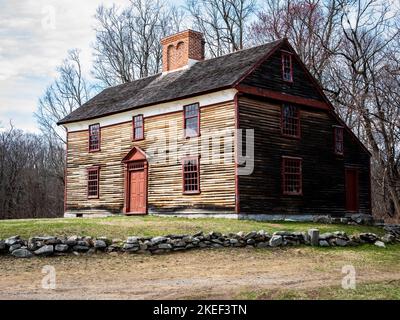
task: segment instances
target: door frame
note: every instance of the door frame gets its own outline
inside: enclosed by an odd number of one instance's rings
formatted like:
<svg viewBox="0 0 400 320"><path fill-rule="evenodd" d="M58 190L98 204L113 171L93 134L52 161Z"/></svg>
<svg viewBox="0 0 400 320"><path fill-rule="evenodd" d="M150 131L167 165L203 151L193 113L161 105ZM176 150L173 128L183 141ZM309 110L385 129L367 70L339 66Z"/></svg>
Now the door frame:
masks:
<svg viewBox="0 0 400 320"><path fill-rule="evenodd" d="M126 215L144 215L148 214L148 166L147 155L138 147L133 147L129 153L125 156L122 162L124 166L124 202L123 213ZM130 172L138 170L137 167L135 170L135 164L139 165L143 163L143 168L145 176L145 212L130 212Z"/></svg>
<svg viewBox="0 0 400 320"><path fill-rule="evenodd" d="M358 212L360 208L360 201L359 196L360 198L359 189L359 168L355 167L347 166L349 167L345 167L345 208L347 212ZM347 200L348 194L348 188L347 173L348 171L352 171L355 172L355 190L356 196L355 194L356 200L356 209L354 210L349 210L347 205L348 199Z"/></svg>

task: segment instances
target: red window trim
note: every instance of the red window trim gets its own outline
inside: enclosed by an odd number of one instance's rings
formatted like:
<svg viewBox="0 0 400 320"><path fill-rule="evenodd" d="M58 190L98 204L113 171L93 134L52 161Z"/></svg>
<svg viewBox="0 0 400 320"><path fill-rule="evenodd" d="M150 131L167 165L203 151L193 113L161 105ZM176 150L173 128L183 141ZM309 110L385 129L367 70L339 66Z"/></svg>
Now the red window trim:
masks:
<svg viewBox="0 0 400 320"><path fill-rule="evenodd" d="M132 125L133 129L132 138L133 141L137 141L144 140L144 118L143 114L139 114L137 115L132 117ZM137 117L141 117L142 123L142 127L141 125L142 131L142 136L137 138L135 135L135 118Z"/></svg>
<svg viewBox="0 0 400 320"><path fill-rule="evenodd" d="M302 196L303 194L303 174L302 167L303 159L299 157L282 156L281 167L281 178L282 194L285 195ZM288 160L299 160L300 164L300 174L299 172L300 177L299 181L300 185L300 191L298 192L291 192L285 191L286 187L285 182L285 161Z"/></svg>
<svg viewBox="0 0 400 320"><path fill-rule="evenodd" d="M344 154L344 127L342 126L333 126L333 134L334 148L334 152L336 155L343 156ZM342 137L341 141L342 147L341 146L342 151L340 152L338 152L337 145L337 130L341 130L341 139Z"/></svg>
<svg viewBox="0 0 400 320"><path fill-rule="evenodd" d="M291 138L300 139L301 137L301 120L300 122L301 114L301 110L298 106L291 104L287 104L285 103L281 105L281 134L286 137ZM296 108L297 110L297 130L296 135L292 135L284 132L284 107L287 106L291 106Z"/></svg>
<svg viewBox="0 0 400 320"><path fill-rule="evenodd" d="M188 157L184 157L183 156L181 166L182 164L182 194L187 195L201 194L200 179L200 156L190 156ZM198 189L193 191L185 191L185 161L189 161L187 160L196 160L197 164L197 185Z"/></svg>
<svg viewBox="0 0 400 320"><path fill-rule="evenodd" d="M285 51L281 51L281 62L282 80L289 83L293 83L293 64L292 53ZM289 58L290 70L290 79L285 79L285 58L287 57Z"/></svg>
<svg viewBox="0 0 400 320"><path fill-rule="evenodd" d="M89 153L93 152L97 152L101 150L101 128L99 123L97 123L89 125L88 132L88 151ZM91 127L93 127L94 126L98 126L98 146L96 149L92 149L91 146Z"/></svg>
<svg viewBox="0 0 400 320"><path fill-rule="evenodd" d="M193 104L184 105L183 108L183 115L184 133L184 137L186 138L199 137L200 135L200 107L199 103L191 103ZM194 116L187 118L186 115L186 108L193 105L197 105L197 119L198 119L197 124L197 134L195 135L188 135L186 131L186 120L191 118L195 118L196 116Z"/></svg>
<svg viewBox="0 0 400 320"><path fill-rule="evenodd" d="M90 199L99 199L99 192L100 174L100 166L94 166L87 168L87 198ZM96 170L97 172L97 194L95 195L89 195L89 177L90 171L94 171Z"/></svg>

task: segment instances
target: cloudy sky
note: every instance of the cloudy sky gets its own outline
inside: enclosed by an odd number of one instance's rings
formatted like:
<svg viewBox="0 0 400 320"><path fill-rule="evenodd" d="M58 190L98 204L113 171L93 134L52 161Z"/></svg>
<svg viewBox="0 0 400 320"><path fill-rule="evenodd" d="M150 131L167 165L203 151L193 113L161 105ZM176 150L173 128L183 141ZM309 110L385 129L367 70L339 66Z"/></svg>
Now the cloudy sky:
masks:
<svg viewBox="0 0 400 320"><path fill-rule="evenodd" d="M0 0L0 126L6 127L11 118L16 127L32 132L38 132L33 113L36 109L38 99L46 88L53 80L56 75L56 68L66 56L69 49L78 48L82 50L81 57L85 71L88 75L92 59L91 43L94 39L93 27L94 23L93 16L98 5L103 3L107 5L114 3L121 4L127 3L129 0Z"/></svg>

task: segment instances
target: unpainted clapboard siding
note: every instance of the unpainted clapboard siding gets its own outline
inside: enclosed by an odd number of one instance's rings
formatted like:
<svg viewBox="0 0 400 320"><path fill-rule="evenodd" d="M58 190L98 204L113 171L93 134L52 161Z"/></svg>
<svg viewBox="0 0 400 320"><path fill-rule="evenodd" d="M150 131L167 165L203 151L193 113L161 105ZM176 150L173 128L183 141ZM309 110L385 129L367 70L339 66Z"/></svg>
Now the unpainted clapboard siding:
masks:
<svg viewBox="0 0 400 320"><path fill-rule="evenodd" d="M344 134L344 156L338 156L334 154L333 143L333 126L338 124L334 117L325 111L307 108L300 106L301 128L301 140L282 136L280 127L281 105L277 102L245 97L239 97L239 120L241 129L254 129L255 168L251 175L239 177L240 206L242 213L302 214L320 214L341 215L345 214L345 166L354 166L359 169L360 205L360 213L370 213L369 184L369 154L361 148L360 144L355 141L345 129ZM303 175L303 195L282 195L281 162L282 156L302 157Z"/></svg>
<svg viewBox="0 0 400 320"><path fill-rule="evenodd" d="M309 77L303 67L296 60L294 55L292 56L293 70L293 82L287 82L282 79L282 70L281 49L279 50L254 70L241 84L260 88L291 95L320 101L324 100L322 96L315 85L311 82ZM290 50L288 46L283 46L282 50Z"/></svg>
<svg viewBox="0 0 400 320"><path fill-rule="evenodd" d="M200 107L200 116L201 136L189 139L184 139L183 128L183 112L179 112L144 118L145 139L140 141L132 141L132 123L130 122L101 128L101 151L88 153L88 131L72 132L68 134L67 177L67 211L77 211L102 209L115 213L122 213L124 200L124 168L121 161L134 146L139 147L149 155L148 198L148 208L150 212L175 211L189 212L196 210L234 212L235 206L235 166L233 160L233 153L235 117L234 101L216 105ZM197 154L198 147L200 140L209 140L219 128L228 132L225 139L225 144L232 146L224 156L232 159L229 163L210 161L203 154L200 160L200 183L201 193L197 195L182 195L182 173L181 158L188 154L192 155ZM100 165L100 194L98 199L87 199L87 168L95 165ZM211 159L217 158L223 150L219 147L212 149L210 146ZM165 146L162 141L168 141L169 145ZM174 159L171 164L168 159Z"/></svg>

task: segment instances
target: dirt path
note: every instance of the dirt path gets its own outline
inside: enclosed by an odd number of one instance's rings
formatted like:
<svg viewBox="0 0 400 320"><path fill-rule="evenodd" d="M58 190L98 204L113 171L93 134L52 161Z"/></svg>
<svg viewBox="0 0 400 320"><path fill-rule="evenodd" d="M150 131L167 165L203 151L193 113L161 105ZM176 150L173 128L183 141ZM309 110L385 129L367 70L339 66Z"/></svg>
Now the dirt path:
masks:
<svg viewBox="0 0 400 320"><path fill-rule="evenodd" d="M361 253L350 251L315 251L309 248L293 249L281 250L228 249L195 251L156 256L134 255L97 255L89 257L82 256L78 257L72 256L23 260L0 256L0 299L146 299L215 298L225 299L234 298L242 291L263 289L286 288L298 289L319 287L332 285L340 286L343 275L341 271L344 265L355 265L358 283L363 282L400 279L400 269L390 264L381 263L376 265ZM55 290L42 289L41 283L44 276L41 272L44 265L50 265L55 267L57 285Z"/></svg>

